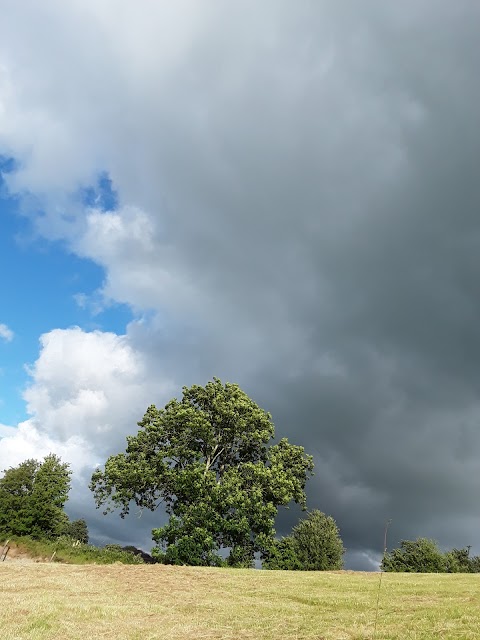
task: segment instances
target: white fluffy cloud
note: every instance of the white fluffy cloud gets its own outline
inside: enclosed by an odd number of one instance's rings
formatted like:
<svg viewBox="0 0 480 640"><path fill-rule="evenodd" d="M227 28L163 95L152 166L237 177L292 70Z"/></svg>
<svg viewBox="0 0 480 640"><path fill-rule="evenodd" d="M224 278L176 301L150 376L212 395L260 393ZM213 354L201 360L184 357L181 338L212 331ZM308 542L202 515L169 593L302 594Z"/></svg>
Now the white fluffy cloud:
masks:
<svg viewBox="0 0 480 640"><path fill-rule="evenodd" d="M158 223L153 216L136 207L125 206L114 212L107 213L96 210L89 210L86 215L84 232L79 236L72 239L72 246L77 254L93 260L106 268L106 278L101 293L107 299L126 303L141 312L147 309L160 309L165 306L186 308L187 302L193 303L194 289L181 279L181 274L169 270L168 247L162 247L158 240L157 227Z"/></svg>
<svg viewBox="0 0 480 640"><path fill-rule="evenodd" d="M16 431L15 427L3 424L0 423L0 438L3 438L9 436L15 435Z"/></svg>
<svg viewBox="0 0 480 640"><path fill-rule="evenodd" d="M148 405L157 398L162 402L172 391L171 384L148 370L144 356L133 348L128 337L98 331L86 332L77 327L64 330L56 329L41 336L41 351L38 359L29 370L31 382L24 394L30 418L20 426L18 432L12 433L1 443L0 448L14 445L13 439L23 447L31 432L33 449L42 443L37 434L45 436L45 445L41 445L41 451L58 445L65 454L72 445L74 453L81 442L86 449L81 458L83 463L91 466L102 461L107 454L123 446L125 436L132 431ZM67 455L67 459L78 466L79 462L75 454Z"/></svg>
<svg viewBox="0 0 480 640"><path fill-rule="evenodd" d="M141 418L148 405L157 400L166 401L173 393L171 384L152 374L146 366L144 357L131 346L128 337L96 331L85 332L78 328L54 330L41 337L41 351L38 359L30 369L31 382L24 394L30 418L15 428L0 424L0 469L15 466L27 458L40 459L52 451L70 464L75 476L68 507L71 512L87 517L94 532L96 527L93 504L87 485L92 471L97 464L102 464L108 455L124 448L125 436L135 431L136 422Z"/></svg>
<svg viewBox="0 0 480 640"><path fill-rule="evenodd" d="M2 470L19 464L28 458L41 459L50 453L55 453L71 465L72 470L78 474L91 464L94 451L90 444L80 436L73 436L65 441L60 441L46 432L37 428L34 421L27 420L14 428L10 427L6 430L0 430L1 435L0 444L0 469Z"/></svg>
<svg viewBox="0 0 480 640"><path fill-rule="evenodd" d="M117 445L151 400L154 383L161 395L161 389L158 380L150 381L142 356L129 345L128 337L98 331L87 333L78 328L64 330L55 330L41 337L41 354L31 369L32 383L24 394L28 411L37 426L60 441L65 443L70 437L80 436L92 445L99 454Z"/></svg>
<svg viewBox="0 0 480 640"><path fill-rule="evenodd" d="M12 330L5 324L0 323L0 338L6 341L7 342L9 342L13 340L14 334Z"/></svg>

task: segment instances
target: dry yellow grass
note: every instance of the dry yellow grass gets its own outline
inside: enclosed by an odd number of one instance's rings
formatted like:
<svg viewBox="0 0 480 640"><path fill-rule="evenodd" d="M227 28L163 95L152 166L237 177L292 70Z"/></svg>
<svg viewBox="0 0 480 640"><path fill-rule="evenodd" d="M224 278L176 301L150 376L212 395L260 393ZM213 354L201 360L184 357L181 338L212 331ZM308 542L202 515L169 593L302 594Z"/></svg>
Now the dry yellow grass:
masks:
<svg viewBox="0 0 480 640"><path fill-rule="evenodd" d="M6 564L0 565L0 589L2 605L0 615L0 640L55 639L61 640L120 639L176 639L180 640L207 639L251 640L296 639L355 640L372 638L379 574L341 572L323 573L277 572L155 566L82 566L51 564ZM480 639L480 575L428 575L384 574L376 639Z"/></svg>

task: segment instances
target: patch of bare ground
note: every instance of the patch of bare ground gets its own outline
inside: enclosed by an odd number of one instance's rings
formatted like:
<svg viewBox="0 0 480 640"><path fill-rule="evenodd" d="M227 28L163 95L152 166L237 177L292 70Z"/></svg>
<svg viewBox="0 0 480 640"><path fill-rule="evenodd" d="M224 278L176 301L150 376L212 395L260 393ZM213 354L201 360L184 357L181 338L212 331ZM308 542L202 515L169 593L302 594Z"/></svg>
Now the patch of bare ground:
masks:
<svg viewBox="0 0 480 640"><path fill-rule="evenodd" d="M3 562L10 563L20 563L27 564L32 563L45 562L49 560L46 558L36 557L32 557L23 547L19 546L14 542L10 542L7 546L7 552ZM0 553L5 545L0 544Z"/></svg>

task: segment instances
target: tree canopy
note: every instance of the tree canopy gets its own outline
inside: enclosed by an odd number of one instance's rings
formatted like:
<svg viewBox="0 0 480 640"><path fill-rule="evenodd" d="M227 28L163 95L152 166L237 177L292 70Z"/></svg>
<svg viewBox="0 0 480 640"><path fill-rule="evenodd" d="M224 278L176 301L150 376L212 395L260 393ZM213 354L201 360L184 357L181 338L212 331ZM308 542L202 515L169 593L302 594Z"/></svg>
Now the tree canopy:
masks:
<svg viewBox="0 0 480 640"><path fill-rule="evenodd" d="M153 530L152 535L158 546L152 551L160 561L176 564L218 565L223 563L220 549L230 549L226 563L235 566L251 566L256 552L265 553L275 536L274 522L279 506L295 502L306 508L305 484L313 469L313 460L301 447L290 444L286 438L275 444L269 444L274 436L274 425L270 414L263 410L236 385L215 378L204 386L183 387L182 400L173 399L162 410L150 405L140 423L137 435L127 437L126 452L109 457L103 470L94 471L90 487L94 493L97 507L106 506L105 512L119 508L122 518L129 512L131 503L153 511L163 504L169 517L166 525Z"/></svg>
<svg viewBox="0 0 480 640"><path fill-rule="evenodd" d="M84 518L72 521L67 521L61 530L61 534L69 537L84 544L88 544L89 536L88 527L86 522Z"/></svg>
<svg viewBox="0 0 480 640"><path fill-rule="evenodd" d="M305 519L301 519L293 529L291 535L274 542L265 560L264 568L271 569L312 571L338 570L343 567L343 559L344 549L337 525L331 516L327 516L319 510L313 510Z"/></svg>
<svg viewBox="0 0 480 640"><path fill-rule="evenodd" d="M382 563L382 570L390 572L437 573L475 573L480 572L480 558L476 556L470 556L470 546L463 549L453 549L444 553L438 547L436 541L426 538L419 538L415 540L402 540L399 548L394 549L389 553L385 554Z"/></svg>
<svg viewBox="0 0 480 640"><path fill-rule="evenodd" d="M46 456L42 462L33 459L29 459L19 465L4 471L4 475L0 480L0 533L8 535L28 535L34 537L53 537L60 534L68 518L63 510L70 488L71 472L67 463L62 463L58 456L51 454Z"/></svg>

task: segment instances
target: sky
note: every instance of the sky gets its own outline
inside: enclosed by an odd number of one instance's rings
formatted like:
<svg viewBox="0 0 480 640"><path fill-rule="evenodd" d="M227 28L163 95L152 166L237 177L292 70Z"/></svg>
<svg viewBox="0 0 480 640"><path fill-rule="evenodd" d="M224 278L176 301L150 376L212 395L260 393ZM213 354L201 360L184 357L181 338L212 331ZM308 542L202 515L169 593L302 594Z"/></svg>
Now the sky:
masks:
<svg viewBox="0 0 480 640"><path fill-rule="evenodd" d="M480 427L480 86L478 78L480 4L475 0L439 1L329 0L199 1L55 0L0 1L0 470L53 451L71 464L74 476L68 511L71 517L86 517L94 542L113 541L151 548L150 532L163 515L101 516L87 487L93 469L123 448L149 404L163 405L186 385L205 383L214 376L237 383L273 416L277 433L313 454L317 471L307 488L309 506L333 515L342 531L348 568L374 569L382 549L385 522L390 518L389 545L421 536L436 538L442 548L467 546L480 555ZM294 509L280 513L277 530L285 535L300 514Z"/></svg>

